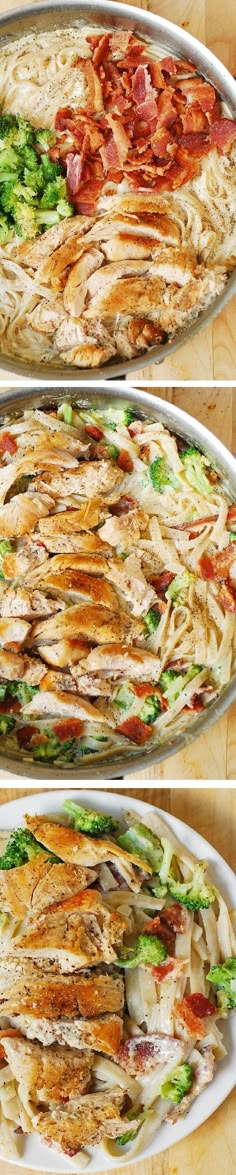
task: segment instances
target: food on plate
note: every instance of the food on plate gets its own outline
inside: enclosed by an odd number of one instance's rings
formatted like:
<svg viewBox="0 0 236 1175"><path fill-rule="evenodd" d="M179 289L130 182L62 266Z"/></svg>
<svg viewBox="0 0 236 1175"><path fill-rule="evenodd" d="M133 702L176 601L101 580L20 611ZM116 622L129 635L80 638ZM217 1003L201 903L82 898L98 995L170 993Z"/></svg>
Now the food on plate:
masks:
<svg viewBox="0 0 236 1175"><path fill-rule="evenodd" d="M64 802L60 818L25 815L26 826L4 836L0 868L0 925L1 947L0 984L0 1058L1 1148L8 1157L17 1158L17 1132L40 1135L45 1144L86 1166L100 1142L107 1160L134 1159L152 1140L163 1123L178 1123L214 1076L219 1062L227 1055L219 1020L227 1018L235 1007L236 953L234 917L209 873L207 861L198 861L151 806L143 818L135 810L124 814L121 822L69 799ZM86 841L87 870L77 863ZM90 868L90 859L96 862L96 870ZM74 891L65 896L67 884Z"/></svg>
<svg viewBox="0 0 236 1175"><path fill-rule="evenodd" d="M0 123L0 335L4 354L29 361L85 368L99 367L114 358L132 359L158 344L168 344L221 294L235 262L235 153L236 123L211 82L199 74L192 62L169 56L159 57L156 43L121 28L114 32L83 25L50 32L29 35L1 48Z"/></svg>
<svg viewBox="0 0 236 1175"><path fill-rule="evenodd" d="M132 407L77 408L67 400L56 407L29 409L4 419L0 430L2 505L0 509L0 738L6 752L42 763L68 764L130 754L140 746L148 752L186 730L192 731L197 714L204 714L235 671L236 562L235 505L230 501L227 487L208 457L163 426ZM95 841L91 842L91 814L77 814L77 849L73 864L81 869L81 877L105 858L104 830L113 832L112 822L97 821ZM25 902L31 901L31 873L27 865L33 852L29 832L6 847L7 868L16 862L25 866ZM76 834L66 828L59 856L71 867L67 874L55 861L49 899L60 889L66 898L74 894L74 879L66 846ZM54 825L50 839L42 840L41 854L34 862L35 876L47 887L48 853L57 854ZM130 861L139 844L139 835L131 830L120 844L125 876L135 886ZM140 859L153 866L152 844L140 835ZM40 887L37 883L33 899L40 904ZM192 904L186 881L185 905ZM10 895L10 876L2 883ZM37 510L44 498L43 517Z"/></svg>

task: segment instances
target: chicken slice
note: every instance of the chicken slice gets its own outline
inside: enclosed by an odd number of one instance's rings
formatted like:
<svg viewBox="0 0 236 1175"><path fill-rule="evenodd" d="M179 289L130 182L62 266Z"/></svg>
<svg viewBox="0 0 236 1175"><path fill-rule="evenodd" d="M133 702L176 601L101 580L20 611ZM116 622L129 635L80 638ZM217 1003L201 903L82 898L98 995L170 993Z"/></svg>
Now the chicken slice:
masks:
<svg viewBox="0 0 236 1175"><path fill-rule="evenodd" d="M21 493L14 497L6 504L0 507L0 532L2 538L14 538L29 534L30 531L34 529L40 517L45 517L54 507L54 499L47 493L34 493L27 492Z"/></svg>
<svg viewBox="0 0 236 1175"><path fill-rule="evenodd" d="M63 609L64 605L62 600L52 599L46 597L44 593L38 590L34 591L29 591L23 587L13 588L8 587L4 592L0 600L0 615L4 617L25 617L30 620L43 616L52 616L59 611Z"/></svg>
<svg viewBox="0 0 236 1175"><path fill-rule="evenodd" d="M40 236L32 241L23 242L19 245L17 254L19 261L33 269L37 269L41 262L61 246L70 237L79 232L86 231L91 225L91 218L77 216L70 219L66 219L57 225L54 225Z"/></svg>
<svg viewBox="0 0 236 1175"><path fill-rule="evenodd" d="M22 619L14 617L15 618L9 618L0 619L0 648L7 648L13 646L15 652L19 650L29 636L31 628L31 625Z"/></svg>
<svg viewBox="0 0 236 1175"><path fill-rule="evenodd" d="M76 683L76 679L68 672L53 669L51 670L47 670L41 680L40 686L40 690L45 691L68 691L74 693L78 693L78 687Z"/></svg>
<svg viewBox="0 0 236 1175"><path fill-rule="evenodd" d="M57 248L44 260L40 266L39 277L40 283L51 285L52 291L59 292L64 288L68 268L72 265L83 255L84 249L84 242L80 231L75 232Z"/></svg>
<svg viewBox="0 0 236 1175"><path fill-rule="evenodd" d="M109 678L109 674L103 678L98 674L86 674L80 675L80 668L77 673L77 666L73 665L71 672L71 678L76 685L76 689L79 689L80 694L93 697L102 696L111 698L113 693L111 679Z"/></svg>
<svg viewBox="0 0 236 1175"><path fill-rule="evenodd" d="M52 966L60 967L61 971L66 973L88 966L95 966L102 962L110 963L116 960L116 948L122 943L126 922L118 913L107 909L99 894L94 890L87 889L45 909L42 913L32 921L26 932L14 938L14 946L12 939L10 954L25 959L31 958L40 963L45 959L50 961Z"/></svg>
<svg viewBox="0 0 236 1175"><path fill-rule="evenodd" d="M89 604L85 607L76 605L68 607L60 614L53 618L33 624L30 643L33 647L49 641L55 642L64 637L85 637L89 640L101 644L125 640L129 643L143 635L143 626L139 621L125 613L111 613L106 607Z"/></svg>
<svg viewBox="0 0 236 1175"><path fill-rule="evenodd" d="M75 532L70 533L50 535L42 535L42 540L45 548L51 553L57 552L62 554L67 553L75 554L77 552L89 552L93 553L100 552L105 549L105 544L102 539L98 534L91 534ZM112 549L107 545L106 549L108 553ZM36 542L38 537L36 533Z"/></svg>
<svg viewBox="0 0 236 1175"><path fill-rule="evenodd" d="M107 343L104 345L99 345L97 341L91 342L89 340L79 347L75 347L70 350L62 351L60 353L60 357L63 363L81 368L98 368L107 362L115 355L117 349L114 343Z"/></svg>
<svg viewBox="0 0 236 1175"><path fill-rule="evenodd" d="M180 229L175 217L168 216L169 210L169 201L161 199L156 194L152 192L152 194L131 193L123 194L114 203L114 211L112 219L118 222L119 212L125 224L129 225L129 217L133 219L135 226L135 232L137 221L140 231L146 233L150 227L150 231L155 231L159 239L167 244L178 245L180 242Z"/></svg>
<svg viewBox="0 0 236 1175"><path fill-rule="evenodd" d="M132 868L132 862L139 868L144 869L148 874L152 871L150 865L139 858L136 854L128 853L111 841L97 838L93 842L91 837L76 832L70 828L47 821L42 818L25 815L26 823L37 840L51 850L56 851L55 847L57 843L57 851L63 860L74 861L79 864L96 865L102 862L110 861L114 863L121 874L128 878L130 888L139 890L140 886L139 881Z"/></svg>
<svg viewBox="0 0 236 1175"><path fill-rule="evenodd" d="M166 1120L174 1125L179 1119L179 1118L186 1114L191 1104L202 1091L208 1083L212 1081L214 1074L215 1059L214 1054L210 1045L202 1045L201 1052L197 1049L197 1060L194 1069L194 1076L191 1088L178 1105L171 1107L166 1116Z"/></svg>
<svg viewBox="0 0 236 1175"><path fill-rule="evenodd" d="M62 1046L66 1045L72 1048L78 1049L83 1048L87 1050L92 1048L96 1051L116 1057L121 1043L123 1032L123 1025L122 1020L119 1016L106 1014L92 1019L75 1019L71 1021L66 1018L54 1019L43 1018L37 1019L34 1015L26 1017L20 1014L11 1018L11 1022L26 1035L28 1039L33 1040L37 1039L47 1048L55 1043Z"/></svg>
<svg viewBox="0 0 236 1175"><path fill-rule="evenodd" d="M40 717L41 715L67 717L69 718L76 717L82 721L91 721L95 723L104 723L104 716L94 705L77 695L72 697L70 692L62 691L48 691L39 691L27 705L23 709L24 716L29 717L35 716Z"/></svg>
<svg viewBox="0 0 236 1175"><path fill-rule="evenodd" d="M91 462L82 464L71 472L64 471L60 473L54 472L49 473L40 479L46 491L51 491L56 496L63 497L75 494L82 495L89 498L95 493L106 494L121 485L124 475L122 471L110 462L104 459L98 462ZM1 524L1 510L0 512L0 526ZM48 509L45 513L50 513Z"/></svg>
<svg viewBox="0 0 236 1175"><path fill-rule="evenodd" d="M95 870L68 863L53 864L48 858L47 850L43 850L38 856L17 868L17 877L14 869L0 870L0 899L3 909L20 918L24 918L27 913L34 913L52 904L56 901L62 900L84 889L89 885L93 883L97 875Z"/></svg>
<svg viewBox="0 0 236 1175"><path fill-rule="evenodd" d="M80 972L68 975L44 973L37 967L37 974L32 976L32 972L26 968L25 974L21 977L17 977L3 993L0 1005L2 1015L18 1015L25 1016L30 1025L32 1014L34 1020L42 1018L47 1021L70 1020L77 1019L81 1016L86 1019L96 1017L106 1012L121 1013L123 1008L124 1000L124 982L122 977L109 974L104 974L94 971L84 975ZM65 865L64 869L75 871L76 867L71 865ZM84 872L77 867L78 874ZM31 1026L35 1029L35 1023Z"/></svg>
<svg viewBox="0 0 236 1175"><path fill-rule="evenodd" d="M83 555L73 555L72 553L68 555L66 554L55 555L46 566L45 573L46 580L52 574L62 573L68 570L83 571L90 572L95 578L96 574L105 575L108 567L107 558L102 554L90 555L86 553Z"/></svg>
<svg viewBox="0 0 236 1175"><path fill-rule="evenodd" d="M177 331L183 326L186 320L188 324L193 320L195 320L201 309L208 307L211 300L223 291L225 280L223 273L205 270L204 275L190 281L187 286L178 291L174 290L170 292L170 297L162 307L160 317L160 322L163 329L170 335L175 335Z"/></svg>
<svg viewBox="0 0 236 1175"><path fill-rule="evenodd" d="M100 539L107 543L112 547L121 547L123 551L137 546L141 537L141 532L146 529L147 519L142 511L135 510L119 517L114 516L108 518L98 532Z"/></svg>
<svg viewBox="0 0 236 1175"><path fill-rule="evenodd" d="M154 590L147 582L143 573L139 559L132 555L123 562L116 559L109 563L107 573L108 580L115 584L117 589L121 592L125 599L130 605L134 616L138 617L146 614L151 605L156 602L156 595Z"/></svg>
<svg viewBox="0 0 236 1175"><path fill-rule="evenodd" d="M95 575L91 576L73 566L73 556L71 556L72 564L71 570L65 568L60 571L49 570L42 585L48 590L55 591L59 600L55 604L54 611L58 610L60 606L60 596L66 596L75 601L80 599L83 601L86 599L94 602L94 604L100 604L111 610L117 610L118 604L117 596L115 590L104 579L98 578ZM0 613L1 611L1 602L0 604ZM40 595L43 593L36 593Z"/></svg>
<svg viewBox="0 0 236 1175"><path fill-rule="evenodd" d="M58 297L58 298L48 300L42 299L32 311L27 316L27 320L29 324L34 331L48 335L52 335L59 327L62 321L65 317L65 313L62 300Z"/></svg>
<svg viewBox="0 0 236 1175"><path fill-rule="evenodd" d="M185 1042L170 1035L160 1034L156 1032L153 1035L149 1034L136 1035L129 1038L121 1045L117 1059L119 1064L133 1076L146 1074L158 1065L173 1061L173 1069L178 1065L183 1058L185 1051Z"/></svg>
<svg viewBox="0 0 236 1175"><path fill-rule="evenodd" d="M57 1152L73 1157L82 1148L89 1144L96 1145L105 1137L115 1138L124 1133L130 1131L130 1119L121 1118L120 1111L124 1102L124 1091L117 1087L112 1087L109 1091L105 1090L99 1093L85 1094L78 1105L70 1102L69 1108L54 1110L50 1112L43 1112L36 1115L33 1120L34 1127L42 1136L47 1145L55 1146ZM133 1119L132 1128L138 1128L138 1120Z"/></svg>
<svg viewBox="0 0 236 1175"><path fill-rule="evenodd" d="M87 280L94 271L99 269L104 262L104 254L97 248L91 248L88 252L84 252L78 261L71 268L65 287L63 299L65 310L74 317L77 318L81 311L79 290L81 283L86 282Z"/></svg>
<svg viewBox="0 0 236 1175"><path fill-rule="evenodd" d="M81 676L86 672L103 672L107 673L111 676L121 675L127 677L131 677L132 680L157 680L159 675L159 662L155 654L141 648L130 647L124 644L114 644L116 643L93 648L85 659L82 658L78 669L78 675L80 670Z"/></svg>
<svg viewBox="0 0 236 1175"><path fill-rule="evenodd" d="M0 653L0 678L9 681L22 680L24 676L24 670L25 660L24 656L16 653L2 650Z"/></svg>
<svg viewBox="0 0 236 1175"><path fill-rule="evenodd" d="M129 275L117 280L115 276L104 288L104 283L100 280L100 291L93 295L89 304L83 313L82 323L91 323L100 316L105 320L113 320L118 315L142 315L153 316L161 322L161 326L166 329L160 317L163 305L166 286L164 280L150 272L152 263L143 261L138 264L147 268L142 277L133 277L132 282Z"/></svg>
<svg viewBox="0 0 236 1175"><path fill-rule="evenodd" d="M25 654L24 657L24 664L23 673L20 677L20 679L24 679L25 682L32 686L40 685L39 684L42 678L45 674L45 666L41 659L36 657L30 657Z"/></svg>
<svg viewBox="0 0 236 1175"><path fill-rule="evenodd" d="M65 638L49 645L43 644L41 651L45 662L50 665L56 668L68 668L73 665L78 663L79 660L87 655L90 648L87 642L76 638ZM45 672L45 665L44 667L44 674Z"/></svg>
<svg viewBox="0 0 236 1175"><path fill-rule="evenodd" d="M4 578L10 580L24 578L35 568L40 569L42 563L46 562L48 555L42 546L38 543L39 535L36 542L24 540L24 544L20 539L18 549L12 552L7 553L2 558L2 567Z"/></svg>
<svg viewBox="0 0 236 1175"><path fill-rule="evenodd" d="M71 1098L75 1098L86 1093L90 1089L94 1057L92 1052L88 1051L81 1052L76 1048L62 1047L55 1045L43 1048L36 1042L32 1043L23 1039L8 1038L7 1034L3 1041L3 1046L6 1059L18 1086L18 1096L27 1110L29 1101L35 1110L44 1103L47 1105L64 1102Z"/></svg>
<svg viewBox="0 0 236 1175"><path fill-rule="evenodd" d="M94 527L98 526L99 522L106 518L108 511L106 505L101 498L97 496L85 501L78 509L72 509L65 511L61 511L39 522L39 531L42 536L67 534L76 533L82 531L89 531Z"/></svg>

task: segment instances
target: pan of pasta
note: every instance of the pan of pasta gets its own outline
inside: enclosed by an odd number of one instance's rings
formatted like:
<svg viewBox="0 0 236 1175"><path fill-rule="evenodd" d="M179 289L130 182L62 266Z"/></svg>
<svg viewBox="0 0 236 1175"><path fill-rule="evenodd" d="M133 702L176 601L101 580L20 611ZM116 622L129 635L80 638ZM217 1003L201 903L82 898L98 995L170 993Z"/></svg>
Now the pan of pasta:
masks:
<svg viewBox="0 0 236 1175"><path fill-rule="evenodd" d="M66 370L73 380L82 369L85 380L135 370L150 360L160 362L218 314L235 289L236 141L236 82L214 56L183 29L151 13L108 0L97 3L61 1L21 9L0 18L0 335L1 367L23 374L64 380Z"/></svg>
<svg viewBox="0 0 236 1175"><path fill-rule="evenodd" d="M1 767L34 777L73 778L110 777L165 758L196 737L221 715L235 698L236 538L236 461L215 437L181 410L139 390L126 390L116 382L112 398L109 382L88 393L69 389L14 391L2 396L0 430L0 711Z"/></svg>
<svg viewBox="0 0 236 1175"><path fill-rule="evenodd" d="M229 1093L235 1083L236 1021L236 957L235 878L233 872L205 840L180 821L139 800L102 792L61 791L19 799L1 807L0 856L1 954L0 977L0 1151L3 1158L40 1171L74 1172L90 1166L91 1171L102 1171L158 1154L190 1133L210 1115Z"/></svg>

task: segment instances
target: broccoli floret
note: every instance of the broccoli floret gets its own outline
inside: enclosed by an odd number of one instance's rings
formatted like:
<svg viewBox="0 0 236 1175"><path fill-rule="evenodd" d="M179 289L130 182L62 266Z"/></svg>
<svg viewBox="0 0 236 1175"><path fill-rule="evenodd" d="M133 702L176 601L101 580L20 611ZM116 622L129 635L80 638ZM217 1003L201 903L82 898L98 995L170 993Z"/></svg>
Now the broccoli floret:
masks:
<svg viewBox="0 0 236 1175"><path fill-rule="evenodd" d="M123 421L127 428L134 420L138 419L138 415L136 411L134 409L130 408L125 408L124 413Z"/></svg>
<svg viewBox="0 0 236 1175"><path fill-rule="evenodd" d="M167 595L171 602L178 602L178 604L186 604L186 597L190 584L194 582L194 575L186 570L182 575L177 575L174 579L169 586L167 590Z"/></svg>
<svg viewBox="0 0 236 1175"><path fill-rule="evenodd" d="M46 184L40 203L40 209L52 209L57 207L59 200L67 200L67 191L66 180L62 176L58 176L57 178L50 182Z"/></svg>
<svg viewBox="0 0 236 1175"><path fill-rule="evenodd" d="M55 140L55 135L51 130L42 128L34 132L34 142L38 149L40 153L47 152L52 145L54 144Z"/></svg>
<svg viewBox="0 0 236 1175"><path fill-rule="evenodd" d="M15 725L15 718L10 714L4 714L0 715L0 735L4 737L4 736L8 734L14 729Z"/></svg>
<svg viewBox="0 0 236 1175"><path fill-rule="evenodd" d="M75 830L83 832L92 836L99 837L104 834L111 834L117 831L117 822L109 815L102 813L93 811L80 806L72 800L66 800L63 805L63 809L71 816Z"/></svg>
<svg viewBox="0 0 236 1175"><path fill-rule="evenodd" d="M179 488L179 483L172 471L168 467L165 457L158 457L149 465L149 474L153 488L161 494L164 490L166 485L170 485L174 488Z"/></svg>
<svg viewBox="0 0 236 1175"><path fill-rule="evenodd" d="M135 695L133 689L129 684L123 683L119 688L117 692L116 696L114 700L114 704L120 709L125 711L129 709L133 704Z"/></svg>
<svg viewBox="0 0 236 1175"><path fill-rule="evenodd" d="M236 531L230 531L229 534L229 543L236 542Z"/></svg>
<svg viewBox="0 0 236 1175"><path fill-rule="evenodd" d="M4 245L10 238L12 234L12 230L5 216L1 214L1 208L0 211L0 245Z"/></svg>
<svg viewBox="0 0 236 1175"><path fill-rule="evenodd" d="M7 685L8 683L1 681L0 684L0 699L1 701L5 699L7 690Z"/></svg>
<svg viewBox="0 0 236 1175"><path fill-rule="evenodd" d="M14 125L15 119L13 114L7 113L4 114L0 111L0 140L6 139L9 133Z"/></svg>
<svg viewBox="0 0 236 1175"><path fill-rule="evenodd" d="M11 127L10 136L12 144L18 151L23 152L29 147L32 147L33 143L34 135L34 129L30 122L26 120L18 114L15 120L15 125Z"/></svg>
<svg viewBox="0 0 236 1175"><path fill-rule="evenodd" d="M17 234L25 239L35 237L38 231L37 216L36 210L32 207L24 202L16 201L14 211L15 225Z"/></svg>
<svg viewBox="0 0 236 1175"><path fill-rule="evenodd" d="M30 171L36 172L39 165L39 159L34 149L30 146L26 146L24 149L23 159L23 163L25 168Z"/></svg>
<svg viewBox="0 0 236 1175"><path fill-rule="evenodd" d="M118 1145L123 1147L125 1145L129 1142L133 1141L136 1137L142 1124L147 1118L150 1111L145 1111L139 1114L134 1114L133 1110L126 1114L126 1118L132 1122L132 1118L138 1119L138 1126L132 1130L132 1128L124 1134L116 1138L116 1142Z"/></svg>
<svg viewBox="0 0 236 1175"><path fill-rule="evenodd" d="M42 847L35 839L29 830L20 828L17 828L11 835L3 855L0 859L0 869L8 870L26 863L28 861L36 856L43 851Z"/></svg>
<svg viewBox="0 0 236 1175"><path fill-rule="evenodd" d="M188 683L191 680L201 671L202 667L192 665L189 668L185 674L180 674L174 670L165 670L160 678L160 687L170 706L174 703Z"/></svg>
<svg viewBox="0 0 236 1175"><path fill-rule="evenodd" d="M139 718L144 722L149 725L154 723L161 712L161 708L159 699L157 695L154 694L147 697L139 713Z"/></svg>
<svg viewBox="0 0 236 1175"><path fill-rule="evenodd" d="M222 1015L227 1013L230 1010L236 1007L236 958L228 957L223 964L220 963L212 966L207 976L207 980L213 985L217 987L217 1004Z"/></svg>
<svg viewBox="0 0 236 1175"><path fill-rule="evenodd" d="M24 183L29 193L31 200L35 197L40 196L43 191L44 185L44 179L43 170L40 165L32 168L25 167L23 175Z"/></svg>
<svg viewBox="0 0 236 1175"><path fill-rule="evenodd" d="M152 635L157 629L161 619L161 613L157 610L151 607L146 614L144 618L144 622L147 636Z"/></svg>
<svg viewBox="0 0 236 1175"><path fill-rule="evenodd" d="M208 497L208 496L212 491L212 487L207 475L206 470L211 470L210 463L206 457L196 449L190 447L181 453L181 460L183 464L186 478L190 485L204 496Z"/></svg>
<svg viewBox="0 0 236 1175"><path fill-rule="evenodd" d="M161 1098L170 1100L175 1104L179 1104L184 1096L187 1094L191 1087L193 1082L193 1068L187 1063L182 1064L176 1067L176 1068L166 1081L160 1086L160 1094Z"/></svg>
<svg viewBox="0 0 236 1175"><path fill-rule="evenodd" d="M61 176L61 169L59 164L53 162L50 158L48 154L42 154L41 160L41 164L43 171L45 182L48 183L54 181L59 176Z"/></svg>
<svg viewBox="0 0 236 1175"><path fill-rule="evenodd" d="M217 892L216 888L206 880L206 867L205 862L199 862L194 870L192 880L185 883L170 879L169 884L169 891L174 899L182 904L191 910L204 908L208 908L211 903L214 902Z"/></svg>
<svg viewBox="0 0 236 1175"><path fill-rule="evenodd" d="M30 686L27 682L23 681L19 681L15 682L8 682L8 692L11 697L17 697L23 707L28 703L39 690L39 686Z"/></svg>
<svg viewBox="0 0 236 1175"><path fill-rule="evenodd" d="M161 838L161 842L163 854L161 865L159 871L159 877L161 885L165 885L168 881L170 875L171 865L173 854L173 849L171 844L167 837Z"/></svg>
<svg viewBox="0 0 236 1175"><path fill-rule="evenodd" d="M130 826L126 832L118 838L118 843L121 848L129 852L135 853L150 864L154 872L158 873L162 862L163 853L161 843L158 837L147 827L143 824L138 823Z"/></svg>
<svg viewBox="0 0 236 1175"><path fill-rule="evenodd" d="M47 736L47 742L33 746L33 759L36 761L53 761L59 758L71 762L76 756L78 748L77 740L75 738L62 741L59 740L51 728L46 728L43 733Z"/></svg>
<svg viewBox="0 0 236 1175"><path fill-rule="evenodd" d="M167 951L164 945L157 936L144 934L140 934L134 948L125 948L116 965L131 969L140 965L144 965L148 964L153 966L157 966L167 958Z"/></svg>
<svg viewBox="0 0 236 1175"><path fill-rule="evenodd" d="M57 211L61 219L65 219L70 218L73 214L74 216L74 209L73 205L71 205L67 199L61 198L60 199L57 205Z"/></svg>

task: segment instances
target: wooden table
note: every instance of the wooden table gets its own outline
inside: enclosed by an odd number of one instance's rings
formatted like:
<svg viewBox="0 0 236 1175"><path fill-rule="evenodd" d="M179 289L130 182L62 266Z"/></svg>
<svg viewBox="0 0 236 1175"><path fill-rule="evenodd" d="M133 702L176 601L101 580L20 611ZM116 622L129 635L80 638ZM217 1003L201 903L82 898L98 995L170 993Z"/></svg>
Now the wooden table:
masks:
<svg viewBox="0 0 236 1175"><path fill-rule="evenodd" d="M236 304L236 297L209 327L189 342L175 355L167 359L160 365L149 364L143 371L138 372L139 383L145 380L183 381L193 379L204 380L233 380L235 376L236 356L236 345L234 327ZM234 75L236 71L236 0L170 0L136 0L137 6L157 13L181 26L204 43L220 58ZM24 0L2 0L0 7L7 11L17 7ZM27 382L22 377L15 377L14 382L18 383ZM6 379L6 373L0 371L0 378Z"/></svg>
<svg viewBox="0 0 236 1175"><path fill-rule="evenodd" d="M210 1175L214 1171L229 1175L234 1175L235 1169L236 1128L236 1093L233 1092L211 1118L188 1138L153 1160L146 1160L142 1165L143 1175ZM214 846L227 860L231 867L235 868L236 808L236 793L234 789L212 789L168 789L146 788L143 796L143 789L119 788L114 787L107 790L128 794L133 798L143 798L182 819L202 835L209 839ZM11 800L18 796L45 789L28 789L0 788L0 804ZM0 1175L23 1175L23 1168L0 1161ZM125 1167L127 1175L134 1175L134 1167ZM115 1175L122 1175L123 1167L115 1169ZM34 1175L29 1169L27 1175Z"/></svg>

